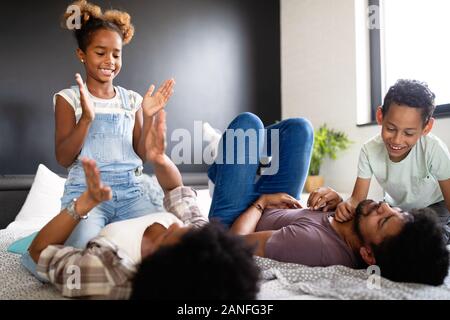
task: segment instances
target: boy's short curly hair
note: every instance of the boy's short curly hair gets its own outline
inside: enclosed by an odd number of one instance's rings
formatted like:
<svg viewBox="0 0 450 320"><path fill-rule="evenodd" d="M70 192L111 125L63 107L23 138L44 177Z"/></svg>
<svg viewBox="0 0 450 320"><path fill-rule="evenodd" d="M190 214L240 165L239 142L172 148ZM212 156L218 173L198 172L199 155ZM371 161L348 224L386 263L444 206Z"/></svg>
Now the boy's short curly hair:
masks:
<svg viewBox="0 0 450 320"><path fill-rule="evenodd" d="M108 10L103 13L100 7L96 5L87 2L87 0L80 0L73 3L71 6L76 6L79 8L81 16L80 17L81 27L74 30L74 34L80 49L85 52L87 47L88 47L92 36L95 32L101 29L108 29L117 32L121 37L124 44L128 44L134 36L135 29L131 22L131 16L126 12L115 10ZM73 15L67 12L63 15L62 24L65 28L67 20Z"/></svg>
<svg viewBox="0 0 450 320"><path fill-rule="evenodd" d="M131 300L237 300L241 299L248 300L255 299L259 289L259 283L260 271L253 257L253 250L246 244L242 238L231 234L218 223L211 223L201 228L188 231L177 244L160 248L154 253L143 260L133 280Z"/></svg>
<svg viewBox="0 0 450 320"><path fill-rule="evenodd" d="M376 263L380 268L382 276L393 281L419 283L437 286L442 284L448 272L449 264L449 255L443 235L442 228L438 223L437 216L433 209L427 208L422 209L415 209L410 212L413 218L407 222L400 233L393 237L387 239L377 246L373 246Z"/></svg>
<svg viewBox="0 0 450 320"><path fill-rule="evenodd" d="M421 110L423 124L426 125L432 116L436 107L435 104L435 94L429 89L427 84L416 80L400 79L389 89L384 99L382 110L383 117L385 117L389 110L392 104L403 105Z"/></svg>

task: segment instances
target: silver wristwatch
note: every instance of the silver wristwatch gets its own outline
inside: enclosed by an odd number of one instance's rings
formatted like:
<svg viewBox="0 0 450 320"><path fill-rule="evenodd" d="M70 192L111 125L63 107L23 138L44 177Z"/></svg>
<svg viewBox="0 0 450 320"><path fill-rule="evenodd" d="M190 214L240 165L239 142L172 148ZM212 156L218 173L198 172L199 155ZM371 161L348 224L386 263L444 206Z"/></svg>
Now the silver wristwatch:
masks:
<svg viewBox="0 0 450 320"><path fill-rule="evenodd" d="M82 216L77 213L75 209L75 205L77 200L75 197L69 204L66 209L68 214L75 220L77 221L80 220L84 220L88 218L89 214Z"/></svg>

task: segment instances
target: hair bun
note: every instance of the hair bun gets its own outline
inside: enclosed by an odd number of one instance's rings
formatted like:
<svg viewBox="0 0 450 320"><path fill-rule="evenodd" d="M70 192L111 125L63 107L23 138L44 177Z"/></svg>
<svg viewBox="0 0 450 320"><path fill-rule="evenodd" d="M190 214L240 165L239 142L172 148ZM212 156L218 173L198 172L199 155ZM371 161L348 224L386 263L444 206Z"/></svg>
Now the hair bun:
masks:
<svg viewBox="0 0 450 320"><path fill-rule="evenodd" d="M74 6L78 7L80 15L80 21L81 25L79 30L75 30L75 34L79 47L84 50L88 42L86 34L89 34L90 31L95 30L102 27L111 28L111 26L107 26L107 24L114 24L114 30L120 34L122 38L123 44L128 44L134 36L135 29L131 22L131 16L126 12L115 10L107 10L103 15L102 10L99 6L87 2L87 0L80 0L72 3L70 6ZM62 24L64 28L69 28L67 25L68 19L73 19L73 12L66 12L63 17Z"/></svg>
<svg viewBox="0 0 450 320"><path fill-rule="evenodd" d="M100 7L96 5L87 2L87 0L81 0L73 2L70 6L78 6L81 17L81 24L83 25L87 23L91 18L101 19L102 17L102 11ZM63 17L63 26L65 26L68 19L72 17L72 13L68 12L66 12Z"/></svg>
<svg viewBox="0 0 450 320"><path fill-rule="evenodd" d="M103 15L103 19L106 21L113 23L119 27L122 32L123 38L123 42L124 44L128 44L130 42L134 35L134 27L131 23L131 19L130 15L126 12L124 12L116 10L107 10Z"/></svg>

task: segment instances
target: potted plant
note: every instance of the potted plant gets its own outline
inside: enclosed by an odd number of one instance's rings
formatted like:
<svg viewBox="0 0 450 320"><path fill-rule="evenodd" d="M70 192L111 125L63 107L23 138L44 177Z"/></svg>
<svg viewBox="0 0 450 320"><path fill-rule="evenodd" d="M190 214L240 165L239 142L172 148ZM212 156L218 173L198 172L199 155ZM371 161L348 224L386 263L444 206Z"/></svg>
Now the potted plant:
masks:
<svg viewBox="0 0 450 320"><path fill-rule="evenodd" d="M328 157L336 160L338 151L346 150L352 142L348 139L347 135L343 132L328 128L326 124L323 124L320 128L315 130L313 149L312 154L308 177L305 184L305 190L309 193L324 185L324 178L318 174L320 174L320 168L325 158Z"/></svg>

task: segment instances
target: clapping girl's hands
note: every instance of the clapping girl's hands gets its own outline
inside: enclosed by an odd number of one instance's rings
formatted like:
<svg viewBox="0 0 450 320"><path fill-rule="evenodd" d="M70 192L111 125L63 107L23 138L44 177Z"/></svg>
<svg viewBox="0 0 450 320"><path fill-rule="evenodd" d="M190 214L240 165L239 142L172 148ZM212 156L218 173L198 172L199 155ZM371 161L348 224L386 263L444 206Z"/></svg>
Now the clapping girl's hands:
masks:
<svg viewBox="0 0 450 320"><path fill-rule="evenodd" d="M156 87L152 84L143 99L142 105L144 117L152 117L165 107L168 101L172 95L174 91L173 90L175 83L175 79L171 79L165 81L156 92L154 95L153 93Z"/></svg>
<svg viewBox="0 0 450 320"><path fill-rule="evenodd" d="M95 118L95 111L93 103L89 96L88 90L84 84L80 74L77 73L75 76L76 77L76 81L79 87L80 95L80 102L82 110L82 114L81 119L88 122L92 122Z"/></svg>

